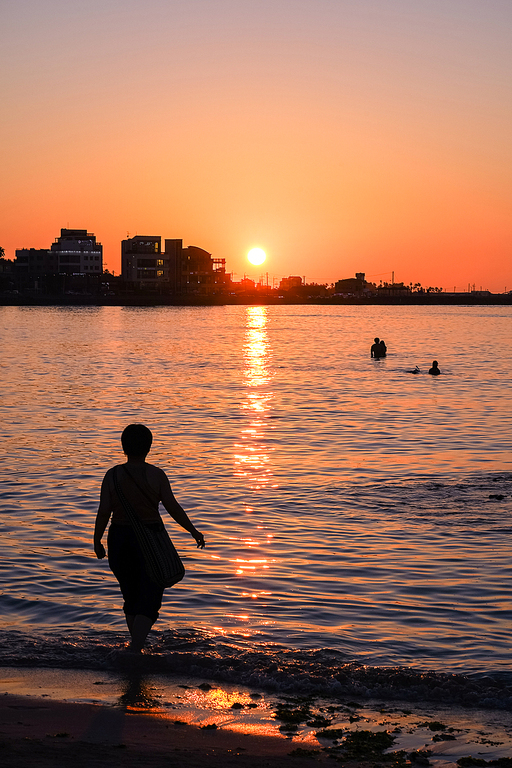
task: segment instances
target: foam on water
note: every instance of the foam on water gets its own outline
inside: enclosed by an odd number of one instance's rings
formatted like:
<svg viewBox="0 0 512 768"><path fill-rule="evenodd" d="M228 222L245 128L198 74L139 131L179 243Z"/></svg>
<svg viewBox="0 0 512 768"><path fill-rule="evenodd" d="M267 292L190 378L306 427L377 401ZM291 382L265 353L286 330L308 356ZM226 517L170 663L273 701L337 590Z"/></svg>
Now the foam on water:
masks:
<svg viewBox="0 0 512 768"><path fill-rule="evenodd" d="M253 643L248 647L216 637L210 632L187 629L153 633L146 654L138 666L139 674L160 676L164 678L190 677L220 683L250 687L282 695L323 697L328 699L353 698L459 705L471 707L512 710L512 675L471 676L416 670L405 667L376 667L352 660L345 654L329 649L302 650L285 648L276 644ZM0 665L7 666L102 671L119 676L130 669L134 661L123 656L123 638L120 634L94 630L84 636L72 631L67 636L46 635L31 635L18 631L7 631L4 635L4 644L0 651Z"/></svg>

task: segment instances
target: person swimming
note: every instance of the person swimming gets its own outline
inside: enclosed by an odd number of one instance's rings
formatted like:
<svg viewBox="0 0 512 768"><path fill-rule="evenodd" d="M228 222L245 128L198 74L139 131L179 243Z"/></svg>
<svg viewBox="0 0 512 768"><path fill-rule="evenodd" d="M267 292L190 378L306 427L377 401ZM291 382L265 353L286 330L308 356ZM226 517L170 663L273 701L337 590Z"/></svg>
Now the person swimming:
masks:
<svg viewBox="0 0 512 768"><path fill-rule="evenodd" d="M438 365L438 361L434 360L432 363L432 367L429 369L428 373L431 375L438 375L442 372L439 369Z"/></svg>
<svg viewBox="0 0 512 768"><path fill-rule="evenodd" d="M371 347L371 357L377 359L385 355L382 351L381 343L379 337L375 337L374 339L374 343Z"/></svg>
<svg viewBox="0 0 512 768"><path fill-rule="evenodd" d="M406 372L413 374L418 374L421 372L418 366L415 366L415 369L409 370Z"/></svg>

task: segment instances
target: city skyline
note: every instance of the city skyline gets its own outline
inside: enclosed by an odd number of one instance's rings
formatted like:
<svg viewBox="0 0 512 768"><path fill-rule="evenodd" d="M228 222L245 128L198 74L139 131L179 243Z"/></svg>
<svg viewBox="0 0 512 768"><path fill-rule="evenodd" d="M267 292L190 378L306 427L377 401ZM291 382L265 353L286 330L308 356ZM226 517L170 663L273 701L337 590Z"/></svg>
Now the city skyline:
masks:
<svg viewBox="0 0 512 768"><path fill-rule="evenodd" d="M334 281L308 281L305 275L275 275L266 271L266 254L257 247L247 254L248 263L256 272L251 276L247 271L237 280L234 272L226 268L226 260L215 257L203 248L191 245L184 247L182 239L163 238L159 235L136 235L121 242L121 269L116 276L143 289L160 289L173 295L182 293L181 282L189 283L191 275L201 275L218 288L222 283L224 291L229 291L228 284L242 286L249 291L255 288L289 290L299 287L314 286L336 292L360 293L390 287L413 293L451 293L450 289L439 286L424 286L419 282L396 280L394 271L376 276L368 276L362 271L351 277L343 276ZM49 247L38 249L32 248L15 249L15 258L7 261L2 247L0 254L4 267L4 284L14 281L10 286L48 294L48 286L43 287L44 280L52 278L50 293L56 289L53 278L66 274L81 277L115 276L115 272L103 266L103 247L94 234L86 229L61 228L60 234ZM492 293L475 283L462 286L453 286L453 293Z"/></svg>
<svg viewBox="0 0 512 768"><path fill-rule="evenodd" d="M162 232L205 247L239 277L259 272L246 262L249 249L260 246L267 254L264 271L272 275L305 275L308 281L331 282L361 270L378 282L394 273L398 281L437 285L449 290L472 283L497 293L512 285L510 209L512 205L510 177L510 91L512 6L499 0L483 5L475 0L422 3L417 0L320 1L314 5L299 0L252 4L232 0L146 3L91 0L75 8L56 0L43 4L27 0L4 4L0 36L10 75L4 86L4 120L0 129L4 150L0 242L11 259L16 248L45 248L62 226L90 229L104 244L104 267L120 272L120 242L127 237Z"/></svg>

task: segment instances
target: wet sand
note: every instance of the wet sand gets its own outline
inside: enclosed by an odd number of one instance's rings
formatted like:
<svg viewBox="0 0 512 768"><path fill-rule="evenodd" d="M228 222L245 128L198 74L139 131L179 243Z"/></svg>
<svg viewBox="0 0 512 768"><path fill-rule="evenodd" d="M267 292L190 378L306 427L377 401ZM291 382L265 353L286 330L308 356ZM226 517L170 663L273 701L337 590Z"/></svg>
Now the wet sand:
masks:
<svg viewBox="0 0 512 768"><path fill-rule="evenodd" d="M39 768L58 766L101 768L108 766L213 768L311 765L333 764L333 759L348 768L373 768L378 764L399 768L430 765L434 768L457 768L457 760L471 757L497 768L512 765L512 719L509 712L393 702L307 700L194 680L166 682L159 678L131 679L131 689L121 679L108 674L47 670L2 668L0 674L0 763L6 768L23 765ZM389 744L376 745L374 739L388 740ZM362 738L360 743L353 742L354 733Z"/></svg>
<svg viewBox="0 0 512 768"><path fill-rule="evenodd" d="M222 729L208 730L185 724L176 725L166 717L131 712L95 705L65 703L42 699L5 695L0 698L0 752L2 767L7 768L23 765L44 768L58 766L99 768L121 764L127 768L143 765L152 768L175 766L194 768L230 766L283 766L296 765L296 759L289 756L290 744L286 739L248 735Z"/></svg>

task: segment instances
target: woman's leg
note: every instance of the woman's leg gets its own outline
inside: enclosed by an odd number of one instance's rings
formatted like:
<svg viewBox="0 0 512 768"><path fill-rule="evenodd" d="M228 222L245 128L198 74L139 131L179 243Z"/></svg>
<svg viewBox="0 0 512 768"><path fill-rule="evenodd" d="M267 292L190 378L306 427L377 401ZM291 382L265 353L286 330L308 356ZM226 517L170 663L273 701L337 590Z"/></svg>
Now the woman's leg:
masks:
<svg viewBox="0 0 512 768"><path fill-rule="evenodd" d="M130 649L133 651L138 653L142 651L146 638L154 622L153 620L146 616L138 613L134 618L133 623L131 628L129 627L132 639Z"/></svg>
<svg viewBox="0 0 512 768"><path fill-rule="evenodd" d="M131 636L130 650L138 653L141 652L147 636L154 622L149 617L139 614L134 615L130 614L125 615L127 625Z"/></svg>
<svg viewBox="0 0 512 768"><path fill-rule="evenodd" d="M125 620L131 636L130 650L139 653L142 649L149 631L157 619L163 596L163 588L154 583L149 577L134 532L128 526L110 526L109 533L109 564L119 582L124 599Z"/></svg>

